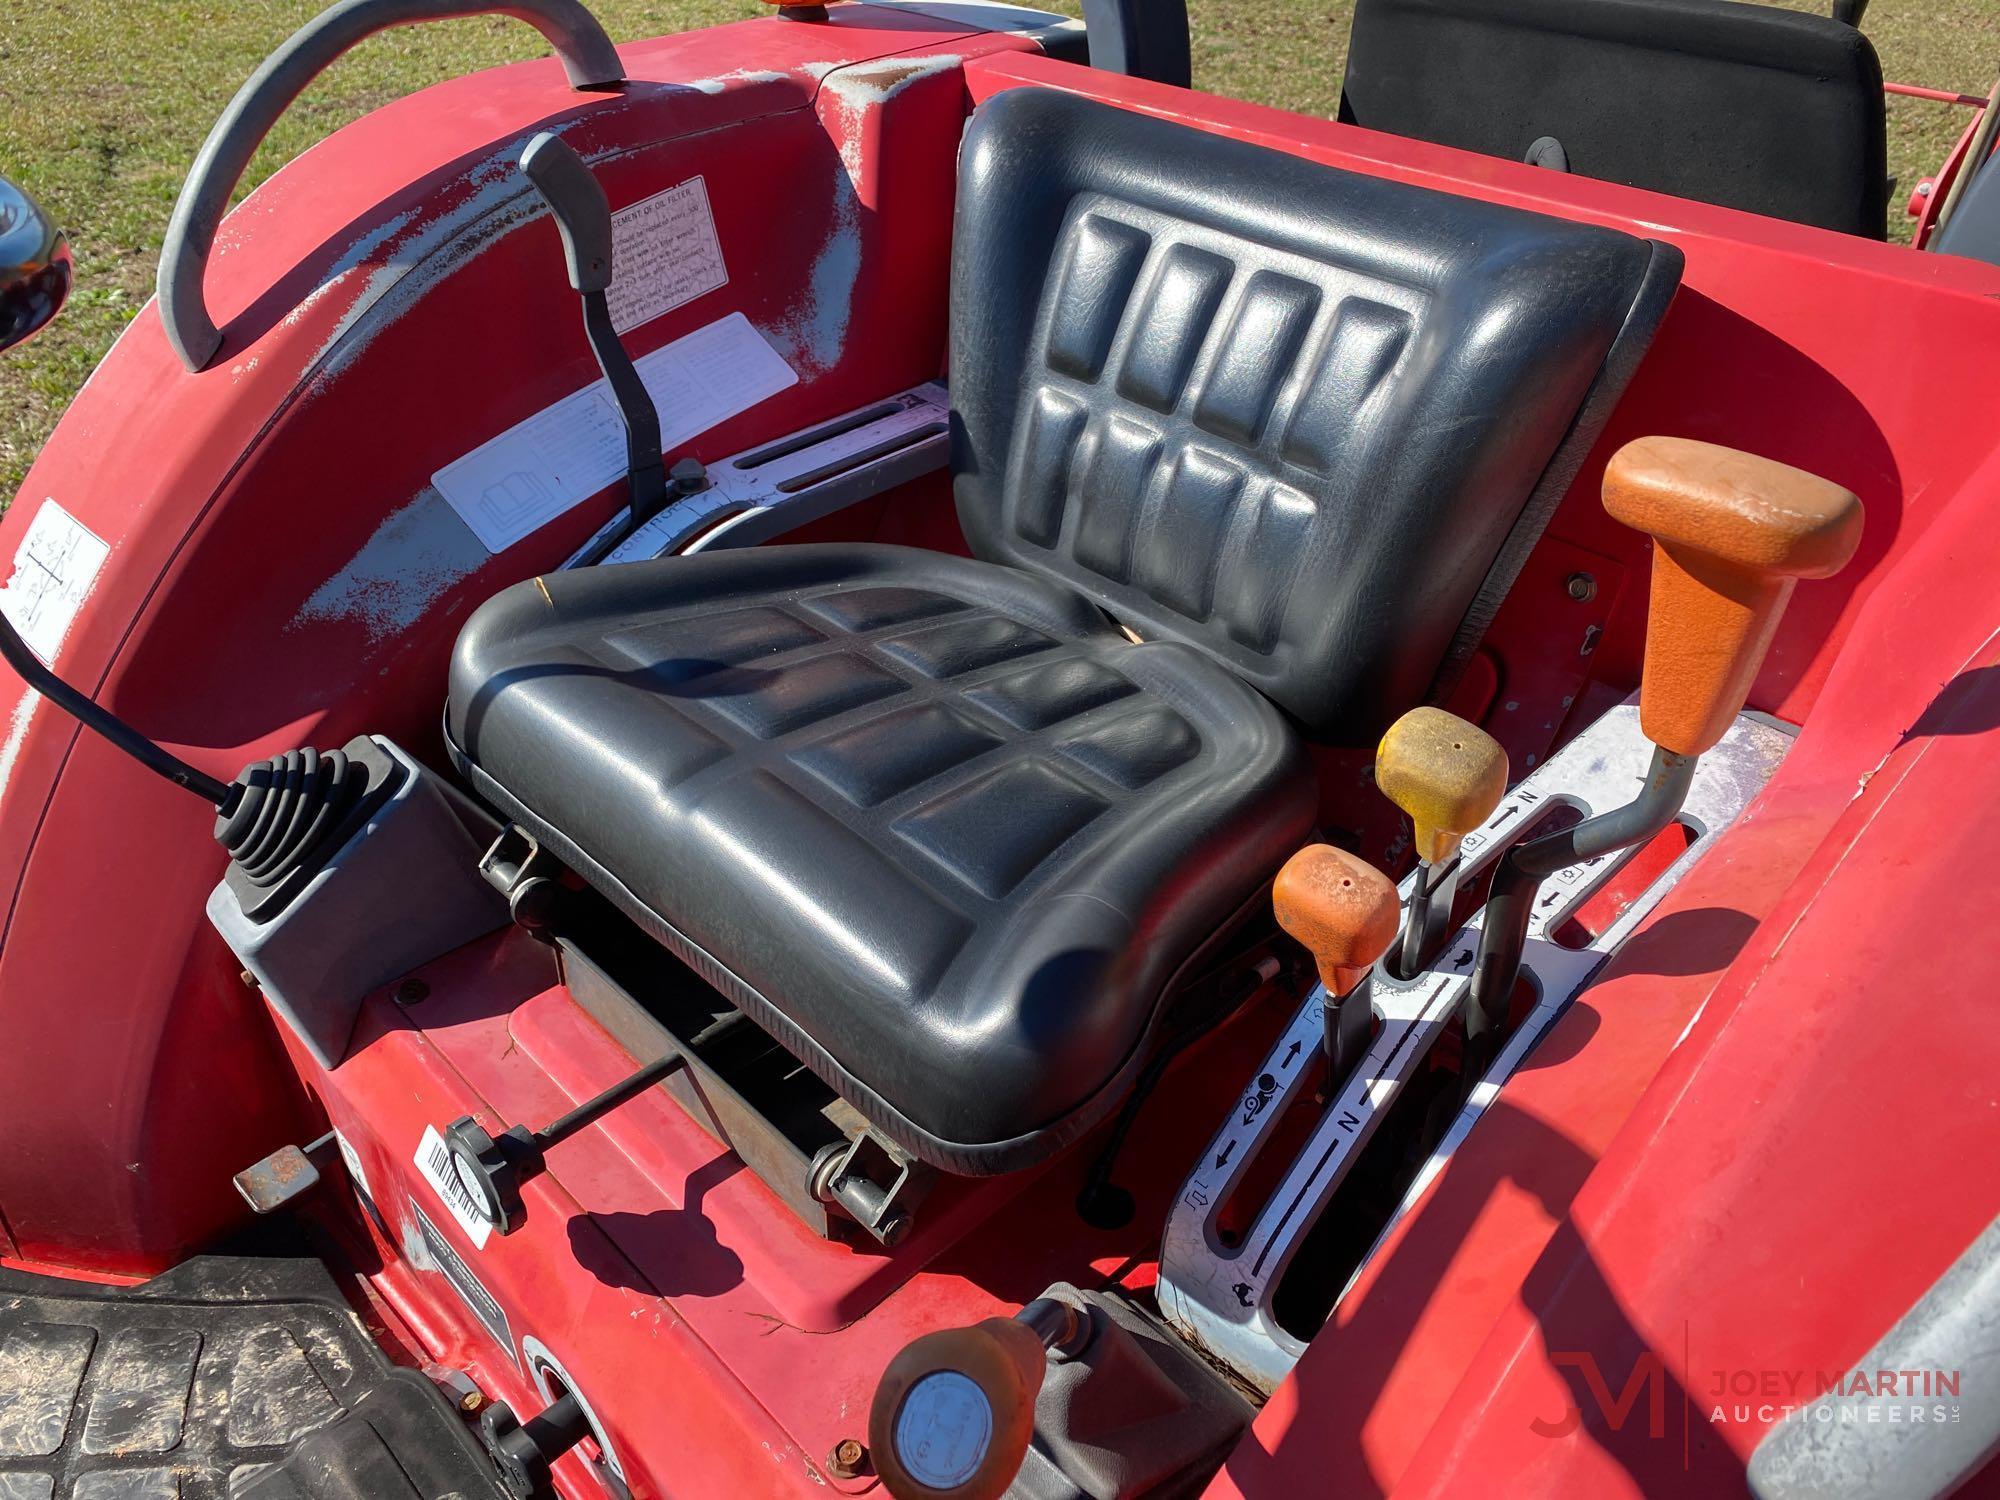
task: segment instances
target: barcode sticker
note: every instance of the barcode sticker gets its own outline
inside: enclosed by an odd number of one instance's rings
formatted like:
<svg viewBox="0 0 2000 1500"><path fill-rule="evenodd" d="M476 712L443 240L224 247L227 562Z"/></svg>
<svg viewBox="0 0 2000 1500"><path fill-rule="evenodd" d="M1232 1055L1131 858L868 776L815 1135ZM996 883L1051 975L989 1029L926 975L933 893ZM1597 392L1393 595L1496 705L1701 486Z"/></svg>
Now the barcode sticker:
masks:
<svg viewBox="0 0 2000 1500"><path fill-rule="evenodd" d="M414 1163L423 1179L429 1183L476 1249L483 1249L493 1226L480 1210L480 1205L469 1190L459 1181L453 1166L450 1151L435 1126L427 1126L416 1152Z"/></svg>

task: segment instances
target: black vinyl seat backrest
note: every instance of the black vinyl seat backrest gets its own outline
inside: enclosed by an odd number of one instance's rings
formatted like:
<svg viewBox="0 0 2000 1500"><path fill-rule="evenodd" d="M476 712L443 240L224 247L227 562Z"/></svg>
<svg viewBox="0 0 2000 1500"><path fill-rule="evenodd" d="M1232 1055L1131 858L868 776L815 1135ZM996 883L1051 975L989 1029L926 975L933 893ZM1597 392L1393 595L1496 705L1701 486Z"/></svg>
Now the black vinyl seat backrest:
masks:
<svg viewBox="0 0 2000 1500"><path fill-rule="evenodd" d="M1677 286L1682 258L1669 245L1349 172L1053 91L1021 88L985 103L969 130L961 162L952 294L955 489L961 523L976 555L1063 579L1145 638L1181 641L1219 660L1322 738L1361 744L1464 660L1597 434Z"/></svg>
<svg viewBox="0 0 2000 1500"><path fill-rule="evenodd" d="M1357 0L1340 117L1348 123L1520 161L1539 138L1556 138L1575 173L1877 239L1885 237L1888 188L1883 77L1875 51L1858 29L1831 18L1731 0Z"/></svg>

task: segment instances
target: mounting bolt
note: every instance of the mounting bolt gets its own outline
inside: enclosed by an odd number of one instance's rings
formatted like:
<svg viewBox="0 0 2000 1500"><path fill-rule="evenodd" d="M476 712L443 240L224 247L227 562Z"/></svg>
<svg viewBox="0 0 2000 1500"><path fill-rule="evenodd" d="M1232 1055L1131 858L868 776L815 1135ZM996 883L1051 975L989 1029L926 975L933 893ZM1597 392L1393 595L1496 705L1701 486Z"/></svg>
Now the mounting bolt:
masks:
<svg viewBox="0 0 2000 1500"><path fill-rule="evenodd" d="M1565 590L1570 598L1578 602L1588 602L1596 596L1597 585L1593 575L1586 571L1578 571L1569 575L1565 582Z"/></svg>
<svg viewBox="0 0 2000 1500"><path fill-rule="evenodd" d="M708 489L710 484L705 467L699 459L689 456L676 461L668 473L669 485L674 495L684 498Z"/></svg>
<svg viewBox="0 0 2000 1500"><path fill-rule="evenodd" d="M469 1374L462 1370L427 1362L422 1371L461 1412L470 1415L477 1415L488 1402Z"/></svg>
<svg viewBox="0 0 2000 1500"><path fill-rule="evenodd" d="M840 1440L830 1452L826 1465L829 1475L838 1480L851 1480L861 1478L868 1470L868 1450L860 1440L851 1437Z"/></svg>
<svg viewBox="0 0 2000 1500"><path fill-rule="evenodd" d="M428 985L421 980L409 979L401 983L394 993L394 999L397 1004L406 1006L418 1003L426 999L430 993Z"/></svg>

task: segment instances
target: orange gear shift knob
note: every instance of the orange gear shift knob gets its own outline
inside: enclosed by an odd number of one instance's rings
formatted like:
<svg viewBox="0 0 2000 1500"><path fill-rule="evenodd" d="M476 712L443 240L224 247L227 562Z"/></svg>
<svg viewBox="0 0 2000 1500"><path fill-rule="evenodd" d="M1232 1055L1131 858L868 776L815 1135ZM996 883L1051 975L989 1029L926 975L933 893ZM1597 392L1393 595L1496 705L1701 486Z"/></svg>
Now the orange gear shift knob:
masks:
<svg viewBox="0 0 2000 1500"><path fill-rule="evenodd" d="M1400 903L1395 886L1368 862L1330 845L1312 844L1290 857L1279 873L1272 893L1278 924L1312 952L1329 993L1342 996L1355 987L1396 938L1400 925Z"/></svg>
<svg viewBox="0 0 2000 1500"><path fill-rule="evenodd" d="M1721 446L1686 439L1651 437L1631 442L1614 455L1606 471L1602 500L1610 516L1655 538L1655 549L1641 703L1641 728L1654 743L1677 754L1695 756L1717 743L1742 707L1797 579L1830 576L1849 562L1859 542L1864 514L1857 496L1835 484L1795 468Z"/></svg>

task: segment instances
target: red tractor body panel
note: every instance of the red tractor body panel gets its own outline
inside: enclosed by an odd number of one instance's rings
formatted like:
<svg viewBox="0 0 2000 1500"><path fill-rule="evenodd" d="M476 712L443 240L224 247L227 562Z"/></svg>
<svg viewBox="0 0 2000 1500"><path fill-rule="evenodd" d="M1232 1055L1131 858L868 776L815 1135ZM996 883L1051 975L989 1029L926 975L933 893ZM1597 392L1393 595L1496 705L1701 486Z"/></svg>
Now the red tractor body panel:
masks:
<svg viewBox="0 0 2000 1500"><path fill-rule="evenodd" d="M672 450L712 460L937 376L943 366L956 149L967 111L1006 88L1065 88L1325 163L1665 239L1686 253L1685 282L1650 353L1488 637L1469 708L1528 766L1632 689L1644 639L1648 545L1598 506L1607 455L1642 433L1697 437L1797 465L1854 490L1868 510L1862 552L1844 575L1799 587L1749 704L1805 727L1762 797L1576 1003L1371 1262L1216 1480L1211 1494L1492 1492L1496 1474L1541 1492L1596 1495L1734 1489L1761 1434L1864 1352L2000 1210L2000 1043L1983 945L2000 892L1979 816L2000 797L2000 596L1991 579L2000 479L1987 397L2000 364L2000 270L1054 63L1026 38L855 4L821 25L761 20L626 47L627 90L579 97L549 60L442 84L363 119L278 173L225 222L208 290L226 345L204 372L183 371L149 305L83 391L0 527L5 551L51 499L111 547L55 666L111 709L219 778L286 746L382 733L441 766L438 714L449 648L469 610L504 586L558 565L623 499L610 489L497 555L467 541L430 477L474 445L595 379L551 225L510 164L534 130L561 129L620 208L699 175L716 221L728 282L634 332L634 355L740 310L793 362L800 383ZM204 809L28 696L0 696L0 862L9 895L0 966L0 1254L110 1278L158 1272L240 1219L229 1175L283 1144L339 1130L373 1211L344 1230L356 1274L425 1361L467 1369L489 1395L535 1408L524 1330L583 1386L635 1494L758 1495L872 1487L826 1473L834 1444L864 1434L873 1384L892 1354L922 1332L1010 1312L1055 1280L1150 1285L1164 1210L1283 1003L1258 1004L1166 1080L1126 1177L1140 1211L1125 1231L1089 1231L1071 1210L1087 1151L1026 1175L941 1185L917 1233L886 1255L816 1239L669 1100L648 1094L561 1149L519 1235L475 1245L415 1165L425 1131L466 1113L497 1123L549 1118L629 1072L632 1060L566 993L546 949L509 930L427 967L421 999L372 998L345 1061L327 1070L269 1016L202 912L223 865ZM840 534L958 547L946 483L895 511L858 506ZM1361 766L1327 758L1327 801L1351 801ZM597 1485L573 1457L557 1469L577 1496ZM1576 571L1595 577L1593 603L1561 596Z"/></svg>

